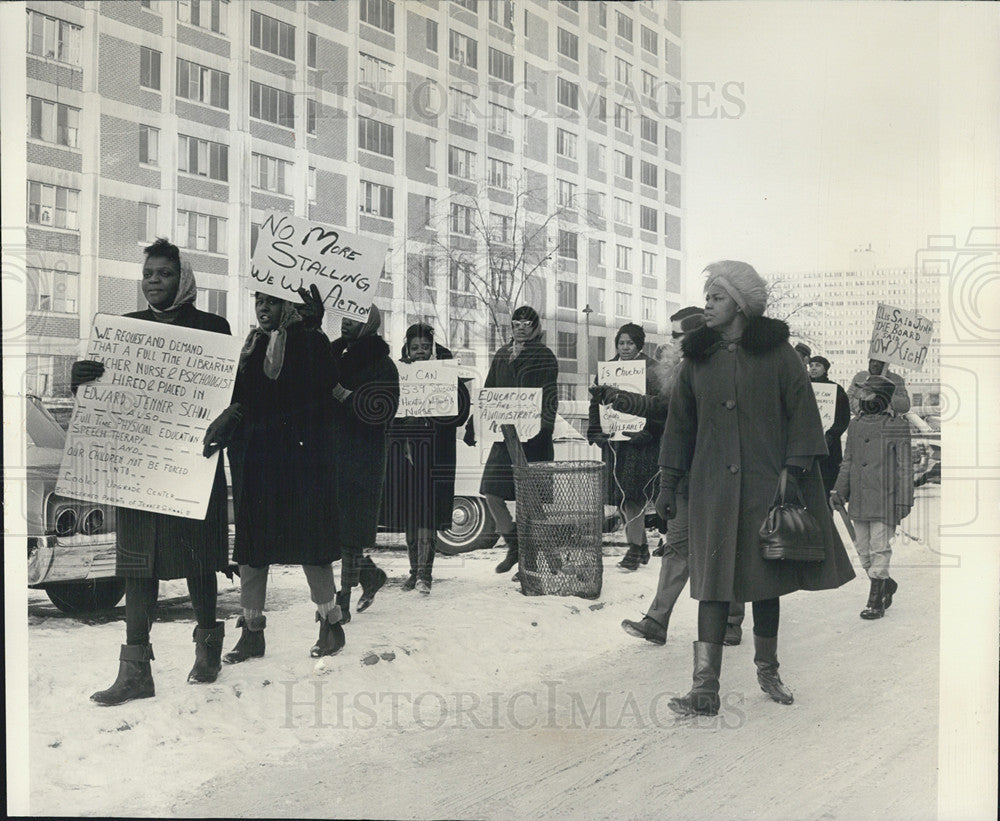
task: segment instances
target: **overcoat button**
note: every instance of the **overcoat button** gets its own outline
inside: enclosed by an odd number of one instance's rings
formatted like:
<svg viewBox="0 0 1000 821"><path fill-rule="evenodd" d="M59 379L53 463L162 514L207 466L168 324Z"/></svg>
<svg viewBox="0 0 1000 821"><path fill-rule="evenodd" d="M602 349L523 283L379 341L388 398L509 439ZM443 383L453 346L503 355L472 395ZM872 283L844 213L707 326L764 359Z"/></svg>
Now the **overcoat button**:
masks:
<svg viewBox="0 0 1000 821"><path fill-rule="evenodd" d="M737 347L735 343L730 343L726 348L730 351L735 351Z"/></svg>
<svg viewBox="0 0 1000 821"><path fill-rule="evenodd" d="M732 474L736 474L739 470L739 466L735 464L729 465L729 469Z"/></svg>
<svg viewBox="0 0 1000 821"><path fill-rule="evenodd" d="M734 409L736 404L735 401L730 399L730 400L725 401L725 407L728 409Z"/></svg>

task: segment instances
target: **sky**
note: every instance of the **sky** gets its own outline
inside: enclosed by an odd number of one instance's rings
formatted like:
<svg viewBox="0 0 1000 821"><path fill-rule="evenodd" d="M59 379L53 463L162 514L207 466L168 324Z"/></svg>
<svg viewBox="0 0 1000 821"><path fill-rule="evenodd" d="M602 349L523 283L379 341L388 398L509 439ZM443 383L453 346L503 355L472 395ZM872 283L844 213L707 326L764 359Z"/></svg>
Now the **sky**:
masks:
<svg viewBox="0 0 1000 821"><path fill-rule="evenodd" d="M687 120L684 133L685 287L689 296L699 295L703 264L722 258L746 259L764 273L909 266L928 235L957 234L959 245L972 225L997 225L1000 88L1000 11L994 3L814 2L751 2L683 3L683 44Z"/></svg>

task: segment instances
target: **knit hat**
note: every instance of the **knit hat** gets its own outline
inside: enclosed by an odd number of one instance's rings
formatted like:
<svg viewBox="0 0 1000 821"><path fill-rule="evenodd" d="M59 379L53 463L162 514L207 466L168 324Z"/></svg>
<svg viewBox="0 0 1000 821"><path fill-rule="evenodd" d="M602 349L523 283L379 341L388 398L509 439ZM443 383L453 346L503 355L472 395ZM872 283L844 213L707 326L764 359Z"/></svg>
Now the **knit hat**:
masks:
<svg viewBox="0 0 1000 821"><path fill-rule="evenodd" d="M824 368L826 372L829 372L830 367L831 363L825 357L819 356L814 356L809 359L810 364L815 363L821 364Z"/></svg>
<svg viewBox="0 0 1000 821"><path fill-rule="evenodd" d="M709 264L704 270L708 275L705 285L706 291L714 285L720 286L734 299L741 310L748 318L763 315L767 302L767 284L751 265L742 261L724 260Z"/></svg>

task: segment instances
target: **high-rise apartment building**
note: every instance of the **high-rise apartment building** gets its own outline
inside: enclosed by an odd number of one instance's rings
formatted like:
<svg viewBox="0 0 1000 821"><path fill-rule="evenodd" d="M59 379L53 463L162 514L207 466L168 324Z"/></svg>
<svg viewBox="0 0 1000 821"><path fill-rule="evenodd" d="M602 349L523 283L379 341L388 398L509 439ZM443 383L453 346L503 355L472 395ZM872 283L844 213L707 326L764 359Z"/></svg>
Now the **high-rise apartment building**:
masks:
<svg viewBox="0 0 1000 821"><path fill-rule="evenodd" d="M846 387L855 373L867 367L867 359L878 303L883 303L920 314L934 322L934 334L925 362L919 371L891 366L905 378L916 405L938 404L940 369L940 282L938 278L920 274L913 268L874 268L867 270L809 272L786 276L782 279L792 284L782 308L787 312L803 306L788 319L794 338L805 339L815 354L822 355L831 361L831 378Z"/></svg>
<svg viewBox="0 0 1000 821"><path fill-rule="evenodd" d="M94 312L120 313L144 307L138 285L141 249L159 235L180 244L197 273L200 307L226 316L239 336L254 322L247 272L255 230L269 210L288 212L380 238L391 247L375 299L386 317L385 336L396 351L408 322L428 317L450 348L475 352L479 367L504 337L505 313L478 284L526 280L518 301L532 302L543 316L548 343L559 357L561 395L582 398L587 376L586 305L591 358L610 357L613 332L626 320L643 323L652 342L665 332L681 288L681 13L676 1L578 2L571 0L270 0L28 0L26 7L28 346L29 388L50 396L68 390L68 364L80 354ZM524 228L536 243L523 266L516 253Z"/></svg>

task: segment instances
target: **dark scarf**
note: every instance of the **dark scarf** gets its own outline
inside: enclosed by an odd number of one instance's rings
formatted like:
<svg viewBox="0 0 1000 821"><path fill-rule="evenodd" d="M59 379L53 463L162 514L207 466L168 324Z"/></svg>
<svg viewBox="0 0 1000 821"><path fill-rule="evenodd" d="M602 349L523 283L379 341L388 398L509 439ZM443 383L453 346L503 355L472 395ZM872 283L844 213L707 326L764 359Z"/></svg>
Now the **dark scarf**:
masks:
<svg viewBox="0 0 1000 821"><path fill-rule="evenodd" d="M332 354L340 369L340 384L351 391L357 388L363 383L363 374L380 360L388 356L390 352L388 344L378 335L370 335L353 340L342 337L330 343Z"/></svg>
<svg viewBox="0 0 1000 821"><path fill-rule="evenodd" d="M785 322L764 316L750 318L738 343L748 354L757 355L768 352L787 342L790 334L788 326ZM718 346L725 344L720 334L715 330L705 325L698 329L687 334L682 341L683 356L694 361L705 361Z"/></svg>

